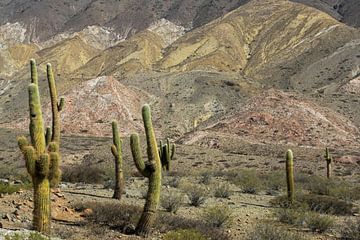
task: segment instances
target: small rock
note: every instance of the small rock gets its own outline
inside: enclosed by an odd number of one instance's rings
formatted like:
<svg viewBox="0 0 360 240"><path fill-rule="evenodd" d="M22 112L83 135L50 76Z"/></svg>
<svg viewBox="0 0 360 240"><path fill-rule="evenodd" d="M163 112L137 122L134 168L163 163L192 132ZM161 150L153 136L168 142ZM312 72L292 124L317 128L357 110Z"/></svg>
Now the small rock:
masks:
<svg viewBox="0 0 360 240"><path fill-rule="evenodd" d="M12 213L16 216L19 216L20 214L18 209L17 209Z"/></svg>

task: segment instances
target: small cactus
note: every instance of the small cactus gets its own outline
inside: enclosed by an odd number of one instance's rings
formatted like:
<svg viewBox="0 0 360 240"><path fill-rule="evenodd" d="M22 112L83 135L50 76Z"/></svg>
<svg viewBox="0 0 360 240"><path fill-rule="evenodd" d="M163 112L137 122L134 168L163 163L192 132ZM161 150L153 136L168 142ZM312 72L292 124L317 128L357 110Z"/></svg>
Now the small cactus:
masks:
<svg viewBox="0 0 360 240"><path fill-rule="evenodd" d="M59 167L60 160L59 149L57 142L49 142L50 131L48 127L46 131L44 128L38 84L36 65L35 60L30 60L31 70L31 83L28 88L29 96L30 123L29 127L31 143L29 143L25 136L18 137L18 145L25 158L27 170L32 179L34 191L33 227L35 230L47 235L50 234L50 226L51 216L50 183L57 184L60 180L61 173Z"/></svg>
<svg viewBox="0 0 360 240"><path fill-rule="evenodd" d="M327 178L330 179L331 177L331 168L332 158L329 152L329 149L327 148L325 149L325 153L324 157L326 161L327 165Z"/></svg>
<svg viewBox="0 0 360 240"><path fill-rule="evenodd" d="M286 169L287 187L287 193L289 204L292 204L294 201L294 171L293 158L293 154L292 150L288 149L286 155Z"/></svg>
<svg viewBox="0 0 360 240"><path fill-rule="evenodd" d="M132 134L130 139L131 149L134 161L136 166L138 170L143 176L148 178L149 180L148 190L145 204L143 212L135 230L135 234L142 236L147 236L150 232L152 226L156 216L155 216L158 206L160 198L161 182L162 173L161 170L161 161L159 155L156 139L152 124L151 117L150 108L148 105L144 105L142 109L142 115L144 123L147 144L148 162L144 164L144 161L142 157L140 143L138 134Z"/></svg>
<svg viewBox="0 0 360 240"><path fill-rule="evenodd" d="M174 156L175 152L175 148L176 148L175 144L170 144L170 140L168 139L167 139L165 144L163 144L163 141L160 141L159 148L159 154L161 161L162 166L164 170L169 171L170 169L170 163Z"/></svg>
<svg viewBox="0 0 360 240"><path fill-rule="evenodd" d="M116 121L113 121L112 124L113 141L113 145L111 147L111 151L114 157L115 167L115 186L114 191L113 198L121 200L121 195L124 191L124 185L125 187L123 171L122 149L122 141L119 134L118 125Z"/></svg>

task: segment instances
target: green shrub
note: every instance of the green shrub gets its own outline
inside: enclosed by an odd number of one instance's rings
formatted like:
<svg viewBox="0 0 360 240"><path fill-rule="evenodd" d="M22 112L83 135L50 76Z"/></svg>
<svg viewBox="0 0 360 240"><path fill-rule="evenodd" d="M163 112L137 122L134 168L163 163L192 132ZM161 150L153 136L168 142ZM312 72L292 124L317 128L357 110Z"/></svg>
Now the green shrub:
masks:
<svg viewBox="0 0 360 240"><path fill-rule="evenodd" d="M334 219L328 216L321 216L320 214L316 213L309 213L306 220L307 225L310 229L313 232L317 232L322 233L327 231L333 227L334 225Z"/></svg>
<svg viewBox="0 0 360 240"><path fill-rule="evenodd" d="M258 224L250 234L248 234L247 240L306 240L301 235L296 233L292 233L287 230L281 228L266 224L262 225Z"/></svg>
<svg viewBox="0 0 360 240"><path fill-rule="evenodd" d="M200 220L196 219L188 218L172 214L161 212L160 211L155 224L157 229L161 232L165 232L174 231L182 229L188 229L195 230L199 232L208 239L225 240L230 240L229 234L221 228L214 228Z"/></svg>
<svg viewBox="0 0 360 240"><path fill-rule="evenodd" d="M208 225L211 227L215 227L218 228L222 227L226 227L232 224L233 219L232 214L232 210L228 207L223 205L220 205L216 206L205 208L201 216L202 220Z"/></svg>
<svg viewBox="0 0 360 240"><path fill-rule="evenodd" d="M205 203L206 200L208 196L207 192L203 187L196 185L189 185L185 187L185 190L190 202L190 205L193 206L197 207Z"/></svg>
<svg viewBox="0 0 360 240"><path fill-rule="evenodd" d="M261 176L261 179L265 186L266 186L266 190L270 192L273 191L279 191L286 188L286 176L284 171L276 171L274 172L267 173Z"/></svg>
<svg viewBox="0 0 360 240"><path fill-rule="evenodd" d="M160 205L168 212L176 213L178 209L179 209L183 202L184 197L183 194L173 191L169 191L162 193Z"/></svg>
<svg viewBox="0 0 360 240"><path fill-rule="evenodd" d="M342 228L341 233L341 235L340 239L343 240L359 240L360 238L360 219L358 218L357 220L353 221L348 220Z"/></svg>
<svg viewBox="0 0 360 240"><path fill-rule="evenodd" d="M257 171L251 170L240 170L234 175L228 175L228 180L230 181L241 188L243 193L255 194L260 190L261 190L262 183L259 177L256 172Z"/></svg>
<svg viewBox="0 0 360 240"><path fill-rule="evenodd" d="M134 205L127 204L115 202L86 202L84 203L73 204L75 209L91 209L90 214L86 215L86 219L91 222L96 224L109 226L118 228L123 229L131 225L136 225L137 222L142 212L142 208L138 206Z"/></svg>
<svg viewBox="0 0 360 240"><path fill-rule="evenodd" d="M165 240L206 240L207 238L201 233L196 230L190 229L181 229L179 230L171 231L166 234L165 235L163 238Z"/></svg>
<svg viewBox="0 0 360 240"><path fill-rule="evenodd" d="M224 183L222 184L220 184L215 188L214 195L216 198L228 198L231 194L230 188L228 184Z"/></svg>
<svg viewBox="0 0 360 240"><path fill-rule="evenodd" d="M169 177L165 184L166 185L174 188L178 188L179 187L181 182L181 178L179 177L171 177L170 179Z"/></svg>
<svg viewBox="0 0 360 240"><path fill-rule="evenodd" d="M280 208L275 211L275 215L278 220L283 223L290 224L290 225L303 226L305 223L306 216L305 211L301 209L285 208Z"/></svg>
<svg viewBox="0 0 360 240"><path fill-rule="evenodd" d="M306 203L310 210L325 214L344 215L351 215L353 214L354 206L353 204L333 197L323 195L319 195L310 194L306 195L302 195L297 198L297 201L301 202Z"/></svg>
<svg viewBox="0 0 360 240"><path fill-rule="evenodd" d="M211 183L212 177L212 172L208 171L203 171L205 172L202 172L200 176L199 183L207 185Z"/></svg>
<svg viewBox="0 0 360 240"><path fill-rule="evenodd" d="M332 197L324 195L304 194L298 194L295 198L295 202L293 203L292 208L304 207L312 211L326 214L341 215L352 215L356 209L355 208L354 204ZM277 206L286 208L289 207L289 204L286 196L279 196L270 201L271 204Z"/></svg>
<svg viewBox="0 0 360 240"><path fill-rule="evenodd" d="M0 183L0 194L12 194L21 190L22 189L30 189L32 185L30 184L32 183L22 184L12 184Z"/></svg>

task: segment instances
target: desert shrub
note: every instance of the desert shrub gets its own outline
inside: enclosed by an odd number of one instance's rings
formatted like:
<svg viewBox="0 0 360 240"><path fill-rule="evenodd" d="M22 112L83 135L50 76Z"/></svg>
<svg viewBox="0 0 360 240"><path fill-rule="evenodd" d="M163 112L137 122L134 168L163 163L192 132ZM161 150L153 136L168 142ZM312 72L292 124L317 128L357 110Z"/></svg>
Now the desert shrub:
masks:
<svg viewBox="0 0 360 240"><path fill-rule="evenodd" d="M302 226L304 225L306 216L305 211L300 208L301 209L285 208L280 208L275 211L275 215L278 220L283 223L289 224L291 225Z"/></svg>
<svg viewBox="0 0 360 240"><path fill-rule="evenodd" d="M344 227L343 225L340 235L341 235L340 239L343 240L359 240L360 238L360 219L358 218L357 220L353 221L348 220L345 225Z"/></svg>
<svg viewBox="0 0 360 240"><path fill-rule="evenodd" d="M305 207L312 211L326 214L343 215L349 215L353 214L355 209L353 204L336 198L324 195L304 194L298 194L295 199L295 201L291 208ZM283 207L290 207L286 196L278 196L269 202L273 205Z"/></svg>
<svg viewBox="0 0 360 240"><path fill-rule="evenodd" d="M308 194L306 195L302 195L298 196L297 201L301 202L306 203L310 210L325 214L344 215L349 215L353 214L354 206L353 204L333 197L321 195Z"/></svg>
<svg viewBox="0 0 360 240"><path fill-rule="evenodd" d="M131 225L135 225L142 212L142 208L138 206L134 205L126 204L116 202L87 202L83 203L74 204L74 209L91 209L87 215L86 214L86 219L91 222L96 224L119 228L121 229L125 229Z"/></svg>
<svg viewBox="0 0 360 240"><path fill-rule="evenodd" d="M22 189L30 189L32 187L31 183L21 184L14 184L0 183L0 194L12 194L21 190Z"/></svg>
<svg viewBox="0 0 360 240"><path fill-rule="evenodd" d="M261 188L262 184L260 179L255 170L239 170L236 175L228 175L228 180L230 181L241 188L243 193L256 194Z"/></svg>
<svg viewBox="0 0 360 240"><path fill-rule="evenodd" d="M287 230L281 228L266 224L262 225L258 224L250 234L248 234L247 240L298 240L306 240L301 235L296 233L292 233Z"/></svg>
<svg viewBox="0 0 360 240"><path fill-rule="evenodd" d="M166 232L179 230L184 229L196 230L208 239L225 240L230 240L230 236L228 234L224 229L211 227L207 224L200 220L195 219L191 219L176 215L167 213L163 213L159 212L155 225L157 229L161 232Z"/></svg>
<svg viewBox="0 0 360 240"><path fill-rule="evenodd" d="M4 236L4 240L25 240L23 239L32 240L49 240L50 238L43 235L37 232L26 232L22 233L18 233L8 234Z"/></svg>
<svg viewBox="0 0 360 240"><path fill-rule="evenodd" d="M306 222L311 231L316 232L322 233L327 231L333 227L334 223L334 219L328 216L321 216L320 214L316 213L310 213L306 218Z"/></svg>
<svg viewBox="0 0 360 240"><path fill-rule="evenodd" d="M179 187L181 182L181 178L179 177L171 177L170 179L169 177L165 183L165 185L175 188L178 188Z"/></svg>
<svg viewBox="0 0 360 240"><path fill-rule="evenodd" d="M231 193L230 189L229 184L224 183L222 184L217 185L216 189L215 187L214 196L217 198L228 198L231 194Z"/></svg>
<svg viewBox="0 0 360 240"><path fill-rule="evenodd" d="M207 191L203 187L196 185L186 185L184 189L189 199L191 207L192 206L193 206L197 207L205 203L206 200L208 196Z"/></svg>
<svg viewBox="0 0 360 240"><path fill-rule="evenodd" d="M188 229L181 229L179 230L171 231L165 234L166 235L162 238L165 240L206 240L207 238L201 233L196 230Z"/></svg>
<svg viewBox="0 0 360 240"><path fill-rule="evenodd" d="M183 194L179 193L175 191L169 191L162 193L160 205L168 212L176 213L178 209L179 209L183 202L184 197Z"/></svg>
<svg viewBox="0 0 360 240"><path fill-rule="evenodd" d="M285 188L286 186L286 176L284 171L277 171L273 172L267 173L261 176L261 179L264 184L266 187L267 192L272 193L274 192L272 191L280 191L280 190Z"/></svg>
<svg viewBox="0 0 360 240"><path fill-rule="evenodd" d="M232 210L228 207L223 205L219 205L217 206L216 206L205 208L201 216L202 220L208 225L211 227L215 227L217 228L230 226L233 220L232 214Z"/></svg>
<svg viewBox="0 0 360 240"><path fill-rule="evenodd" d="M199 183L207 185L211 183L212 177L212 173L209 171L205 171L203 172L202 172L200 176Z"/></svg>
<svg viewBox="0 0 360 240"><path fill-rule="evenodd" d="M308 190L310 193L320 195L326 195L331 196L347 201L352 201L360 199L360 186L355 186L350 183L340 180L332 179L328 179L324 177L316 176L308 176L306 180L302 178L301 187L304 189Z"/></svg>
<svg viewBox="0 0 360 240"><path fill-rule="evenodd" d="M83 164L78 164L80 165L64 166L62 169L62 181L67 182L75 183L80 182L94 184L99 184L109 179L107 175L107 171L103 168L101 168L97 166L87 166Z"/></svg>

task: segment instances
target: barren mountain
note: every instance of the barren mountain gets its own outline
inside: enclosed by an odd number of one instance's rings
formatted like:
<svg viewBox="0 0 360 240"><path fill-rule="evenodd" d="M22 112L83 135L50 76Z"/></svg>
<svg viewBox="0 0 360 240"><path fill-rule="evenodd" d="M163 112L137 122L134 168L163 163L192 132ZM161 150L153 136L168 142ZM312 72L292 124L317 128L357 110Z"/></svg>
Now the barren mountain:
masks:
<svg viewBox="0 0 360 240"><path fill-rule="evenodd" d="M337 19L351 26L360 27L360 17L359 13L360 7L360 2L357 0L293 0L291 1L303 3L316 8L327 13Z"/></svg>
<svg viewBox="0 0 360 240"><path fill-rule="evenodd" d="M247 103L242 106L237 106L238 110L233 114L227 116L215 123L187 135L183 141L186 143L192 143L203 144L214 147L214 144L218 147L228 141L236 142L236 138L255 144L266 144L295 145L312 147L317 146L330 146L336 148L355 148L359 146L360 142L360 137L358 128L352 124L349 120L335 112L327 108L322 107L310 101L303 100L303 96L289 93L285 93L278 90L269 90L250 99Z"/></svg>

